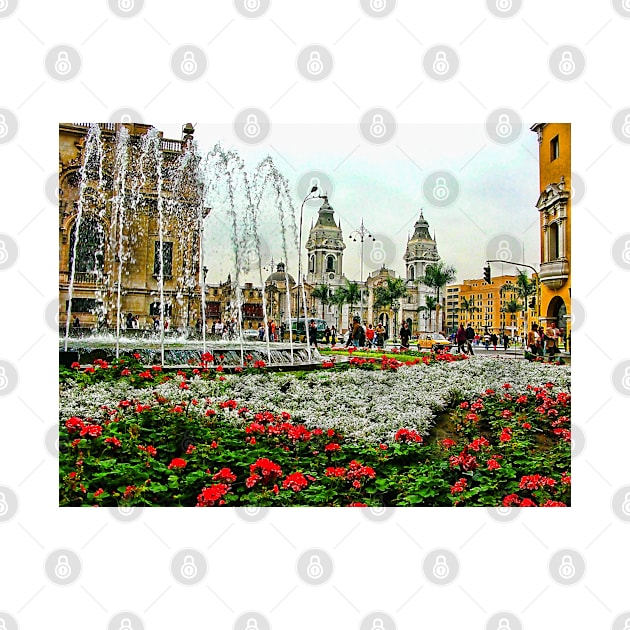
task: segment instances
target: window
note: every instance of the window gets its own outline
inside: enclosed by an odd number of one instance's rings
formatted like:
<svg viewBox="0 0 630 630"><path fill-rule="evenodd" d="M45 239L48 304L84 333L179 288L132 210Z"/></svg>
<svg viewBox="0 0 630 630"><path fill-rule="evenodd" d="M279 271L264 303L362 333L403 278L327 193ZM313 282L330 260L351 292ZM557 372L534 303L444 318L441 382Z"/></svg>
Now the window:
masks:
<svg viewBox="0 0 630 630"><path fill-rule="evenodd" d="M335 270L335 260L334 256L330 255L326 257L326 272L334 272Z"/></svg>
<svg viewBox="0 0 630 630"><path fill-rule="evenodd" d="M414 279L415 281L415 268L412 266L410 266L409 269L409 279L413 281Z"/></svg>
<svg viewBox="0 0 630 630"><path fill-rule="evenodd" d="M72 314L81 313L94 313L97 308L97 303L95 299L87 298L73 298L72 303ZM66 313L67 311L69 302L66 300Z"/></svg>
<svg viewBox="0 0 630 630"><path fill-rule="evenodd" d="M311 255L309 259L309 271L310 273L314 273L315 271L315 256Z"/></svg>
<svg viewBox="0 0 630 630"><path fill-rule="evenodd" d="M550 142L550 161L553 161L559 157L559 136L555 136Z"/></svg>
<svg viewBox="0 0 630 630"><path fill-rule="evenodd" d="M104 248L104 235L102 225L97 219L90 217L83 217L79 225L79 237L76 243L76 254L75 273L102 273L104 258L103 252ZM72 227L70 237L69 262L69 269L72 269L73 258L75 253L75 245L77 226L76 221Z"/></svg>
<svg viewBox="0 0 630 630"><path fill-rule="evenodd" d="M557 223L552 223L549 228L549 255L548 260L555 260L558 258L559 244L559 232Z"/></svg>
<svg viewBox="0 0 630 630"><path fill-rule="evenodd" d="M163 249L164 277L172 278L172 266L173 246L173 242L163 242ZM160 276L160 267L161 263L160 256L160 242L155 240L154 255L154 265L153 276Z"/></svg>

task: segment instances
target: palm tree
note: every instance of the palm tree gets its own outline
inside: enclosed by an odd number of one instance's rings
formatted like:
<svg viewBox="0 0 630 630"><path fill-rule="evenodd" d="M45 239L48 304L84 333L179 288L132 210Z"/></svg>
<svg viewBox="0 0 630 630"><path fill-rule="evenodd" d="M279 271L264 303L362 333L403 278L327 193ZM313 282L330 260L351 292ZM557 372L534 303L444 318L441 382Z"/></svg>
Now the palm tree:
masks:
<svg viewBox="0 0 630 630"><path fill-rule="evenodd" d="M320 300L322 308L322 319L324 319L324 305L329 304L332 296L328 285L322 284L323 285L318 285L312 290L311 294L313 298Z"/></svg>
<svg viewBox="0 0 630 630"><path fill-rule="evenodd" d="M374 293L374 305L377 307L389 306L390 312L392 311L394 302L408 295L408 291L405 278L392 278L388 277L386 280L386 285L376 287ZM397 317L395 317L395 329L397 326ZM396 337L397 332L394 328L394 333L393 337ZM397 316L397 309L394 315Z"/></svg>
<svg viewBox="0 0 630 630"><path fill-rule="evenodd" d="M461 310L467 314L481 311L481 308L474 305L474 298L468 299L462 296L461 301Z"/></svg>
<svg viewBox="0 0 630 630"><path fill-rule="evenodd" d="M343 288L346 294L346 298L345 302L350 305L350 311L354 311L354 305L361 301L361 291L358 283L346 280L346 286Z"/></svg>
<svg viewBox="0 0 630 630"><path fill-rule="evenodd" d="M522 300L522 307L517 310L525 311L525 329L524 334L527 335L527 312L528 298L536 293L536 283L528 277L528 275L526 271L519 269L515 284L508 282L501 287L501 291L508 290L513 291L518 298Z"/></svg>
<svg viewBox="0 0 630 630"><path fill-rule="evenodd" d="M441 312L440 307L440 289L444 287L455 279L456 275L456 269L451 265L447 265L441 260L436 263L431 263L426 266L425 271L425 275L419 278L418 282L436 290L437 305L436 306L436 324L440 330L442 327L439 321Z"/></svg>
<svg viewBox="0 0 630 630"><path fill-rule="evenodd" d="M337 307L338 311L338 331L341 331L341 319L343 306L347 301L347 293L345 287L339 287L329 297L329 302Z"/></svg>
<svg viewBox="0 0 630 630"><path fill-rule="evenodd" d="M512 299L499 309L503 312L512 314L512 323L514 323L515 314L523 310L521 306L516 299Z"/></svg>
<svg viewBox="0 0 630 630"><path fill-rule="evenodd" d="M432 311L436 310L437 304L437 299L433 296L428 295L425 299L425 305L418 307L417 311L428 311L429 317L428 316L429 324L430 328L431 315Z"/></svg>

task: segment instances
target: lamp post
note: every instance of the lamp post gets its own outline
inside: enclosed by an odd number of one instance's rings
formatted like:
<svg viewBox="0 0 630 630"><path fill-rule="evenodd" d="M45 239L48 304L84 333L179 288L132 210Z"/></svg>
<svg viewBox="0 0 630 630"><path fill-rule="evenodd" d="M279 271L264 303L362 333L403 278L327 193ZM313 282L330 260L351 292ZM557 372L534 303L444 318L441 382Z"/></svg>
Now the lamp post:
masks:
<svg viewBox="0 0 630 630"><path fill-rule="evenodd" d="M363 218L362 218L360 227L349 234L353 241L357 243L357 236L359 239L361 244L360 253L360 271L361 293L361 320L364 321L363 292L363 271L364 249L364 241L366 236L374 241L376 240L364 226Z"/></svg>
<svg viewBox="0 0 630 630"><path fill-rule="evenodd" d="M392 308L394 312L394 334L392 337L394 341L394 343L397 338L398 334L398 312L400 307L400 303L397 299L392 302Z"/></svg>
<svg viewBox="0 0 630 630"><path fill-rule="evenodd" d="M314 185L302 202L300 210L299 232L298 255L298 278L297 282L298 286L297 305L297 319L299 323L300 309L300 292L304 293L304 289L302 274L302 238L303 216L303 211L306 201L313 198L312 195L318 190L318 186ZM305 335L307 335L306 323L307 317L307 308L305 294L304 295L304 321ZM311 356L310 345L307 338L307 351L310 362Z"/></svg>

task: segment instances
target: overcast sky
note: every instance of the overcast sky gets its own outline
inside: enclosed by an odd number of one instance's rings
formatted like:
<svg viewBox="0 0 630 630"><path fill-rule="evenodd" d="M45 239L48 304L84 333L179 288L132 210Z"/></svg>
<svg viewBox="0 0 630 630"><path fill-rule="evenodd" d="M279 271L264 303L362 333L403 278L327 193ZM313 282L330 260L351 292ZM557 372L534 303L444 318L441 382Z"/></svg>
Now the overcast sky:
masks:
<svg viewBox="0 0 630 630"><path fill-rule="evenodd" d="M377 241L366 243L364 250L364 277L383 262L402 276L405 269L403 257L407 240L422 207L432 235L435 229L439 254L446 263L455 266L458 280L481 277L486 258L503 257L499 249L509 248L509 259L538 267L539 261L538 211L534 207L538 197L538 146L536 135L525 124L519 139L507 145L497 145L489 139L482 125L408 125L399 127L394 138L385 145L371 145L362 138L356 125L275 125L264 143L253 146L242 143L228 126L196 125L195 136L202 152L220 141L224 147L237 149L245 162L248 173L253 174L258 164L269 154L289 182L297 221L303 196L299 196L298 185L302 179L302 189L310 184L309 173L319 170L337 219L341 219L346 248L344 255L344 272L351 280L360 278L360 244L349 239L349 233L360 227L361 219ZM226 206L217 205L207 222L204 260L209 269L207 282L223 281L232 270L234 257L230 245L231 224ZM273 256L276 263L283 258L277 212L271 197L261 207L261 240L265 267ZM423 182L435 171L448 171L455 177L459 191L455 200L444 207L436 207ZM316 218L321 199L305 205L303 243L307 239L311 221ZM181 125L158 125L167 138L181 138ZM493 276L514 272L514 266L493 265ZM289 271L297 276L295 257L289 255ZM258 283L258 273L245 278Z"/></svg>

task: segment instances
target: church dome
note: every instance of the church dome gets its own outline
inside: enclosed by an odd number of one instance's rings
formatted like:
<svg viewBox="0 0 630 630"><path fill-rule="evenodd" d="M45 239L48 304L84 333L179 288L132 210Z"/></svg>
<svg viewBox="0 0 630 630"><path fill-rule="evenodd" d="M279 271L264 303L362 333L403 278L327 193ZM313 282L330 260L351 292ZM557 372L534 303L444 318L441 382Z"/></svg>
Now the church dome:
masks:
<svg viewBox="0 0 630 630"><path fill-rule="evenodd" d="M285 265L283 262L279 262L276 267L276 271L270 274L267 278L265 282L270 283L286 282L287 276L285 272ZM288 280L290 285L295 285L295 281L292 275L288 273Z"/></svg>

